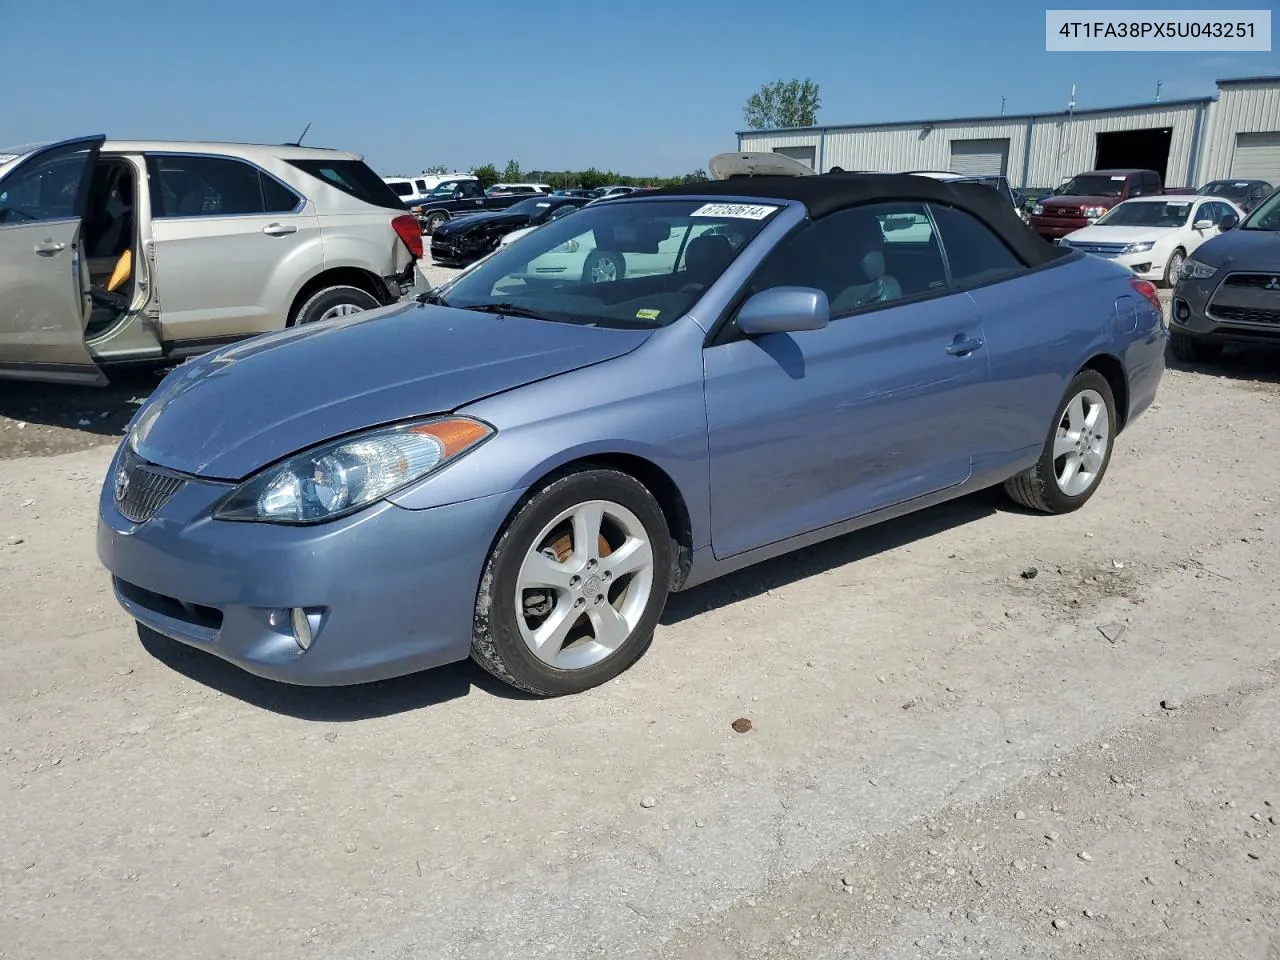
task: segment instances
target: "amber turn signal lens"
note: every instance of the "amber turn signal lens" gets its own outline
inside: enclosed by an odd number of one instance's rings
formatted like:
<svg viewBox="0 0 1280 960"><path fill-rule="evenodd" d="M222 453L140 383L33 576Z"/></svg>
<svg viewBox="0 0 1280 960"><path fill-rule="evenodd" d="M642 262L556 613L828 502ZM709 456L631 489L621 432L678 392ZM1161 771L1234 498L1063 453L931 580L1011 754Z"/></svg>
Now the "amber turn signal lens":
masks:
<svg viewBox="0 0 1280 960"><path fill-rule="evenodd" d="M419 425L410 429L413 433L431 436L440 442L444 449L444 460L454 456L488 436L492 430L482 424L466 418Z"/></svg>

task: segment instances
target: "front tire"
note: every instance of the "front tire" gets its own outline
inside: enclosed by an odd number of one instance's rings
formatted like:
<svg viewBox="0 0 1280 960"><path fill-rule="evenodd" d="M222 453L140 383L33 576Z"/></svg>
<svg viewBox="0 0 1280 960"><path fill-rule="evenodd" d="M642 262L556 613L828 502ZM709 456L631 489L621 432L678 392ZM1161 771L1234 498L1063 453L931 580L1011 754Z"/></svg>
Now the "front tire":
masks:
<svg viewBox="0 0 1280 960"><path fill-rule="evenodd" d="M429 235L433 234L449 219L447 214L438 211L429 215L424 222L424 233Z"/></svg>
<svg viewBox="0 0 1280 960"><path fill-rule="evenodd" d="M648 648L670 588L675 550L662 510L648 490L633 477L609 468L588 468L553 479L516 510L489 554L476 599L472 656L481 667L513 687L538 696L550 697L583 692L613 679L634 664Z"/></svg>
<svg viewBox="0 0 1280 960"><path fill-rule="evenodd" d="M1100 484L1109 463L1118 422L1111 387L1102 375L1092 370L1084 370L1074 377L1060 402L1042 452L1034 466L1005 482L1006 493L1017 503L1029 509L1054 514L1065 514L1079 509L1091 498Z"/></svg>
<svg viewBox="0 0 1280 960"><path fill-rule="evenodd" d="M1179 248L1171 254L1167 263L1163 281L1163 285L1167 288L1172 288L1176 286L1181 270L1186 258L1183 250Z"/></svg>
<svg viewBox="0 0 1280 960"><path fill-rule="evenodd" d="M1191 363L1211 362L1219 357L1222 351L1222 344L1205 342L1204 340L1178 332L1173 332L1170 336L1170 348L1175 358L1181 361Z"/></svg>
<svg viewBox="0 0 1280 960"><path fill-rule="evenodd" d="M299 325L340 318L380 307L381 303L367 291L353 286L339 285L319 290L305 301L297 311L289 325Z"/></svg>

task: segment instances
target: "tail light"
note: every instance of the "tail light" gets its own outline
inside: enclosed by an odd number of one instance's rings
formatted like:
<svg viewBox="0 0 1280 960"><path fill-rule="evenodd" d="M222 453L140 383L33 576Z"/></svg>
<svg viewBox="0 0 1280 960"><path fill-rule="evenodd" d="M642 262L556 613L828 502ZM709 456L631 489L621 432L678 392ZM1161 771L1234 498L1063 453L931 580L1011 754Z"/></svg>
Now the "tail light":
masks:
<svg viewBox="0 0 1280 960"><path fill-rule="evenodd" d="M421 226L417 218L409 214L404 214L393 218L392 223L393 228L415 259L422 259L424 252Z"/></svg>
<svg viewBox="0 0 1280 960"><path fill-rule="evenodd" d="M1135 291L1155 307L1163 316L1163 306L1159 297L1158 291L1154 284L1146 280L1135 278L1130 280L1130 284Z"/></svg>

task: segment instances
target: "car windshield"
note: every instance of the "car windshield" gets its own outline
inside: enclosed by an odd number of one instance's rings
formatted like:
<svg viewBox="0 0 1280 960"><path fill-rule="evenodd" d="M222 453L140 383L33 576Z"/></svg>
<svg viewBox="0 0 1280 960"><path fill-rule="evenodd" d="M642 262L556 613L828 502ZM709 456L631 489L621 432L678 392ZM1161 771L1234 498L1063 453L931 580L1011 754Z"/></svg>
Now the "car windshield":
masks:
<svg viewBox="0 0 1280 960"><path fill-rule="evenodd" d="M584 208L573 216L553 220L438 289L431 299L451 307L530 316L550 321L616 327L660 327L683 316L781 207L770 203L732 203L682 200L625 201Z"/></svg>
<svg viewBox="0 0 1280 960"><path fill-rule="evenodd" d="M1246 217L1241 225L1240 229L1275 231L1280 230L1280 191L1275 191L1268 197Z"/></svg>
<svg viewBox="0 0 1280 960"><path fill-rule="evenodd" d="M430 196L436 197L441 196L451 196L454 191L460 188L460 183L452 181L440 184L431 191Z"/></svg>
<svg viewBox="0 0 1280 960"><path fill-rule="evenodd" d="M1122 195L1126 180L1125 176L1117 176L1097 174L1076 176L1059 191L1060 195L1075 196L1098 196L1117 197Z"/></svg>
<svg viewBox="0 0 1280 960"><path fill-rule="evenodd" d="M1244 181L1216 181L1208 184L1198 192L1203 195L1218 196L1233 199L1244 199L1256 185L1254 182Z"/></svg>
<svg viewBox="0 0 1280 960"><path fill-rule="evenodd" d="M1177 227L1186 225L1193 205L1188 201L1151 202L1147 201L1123 202L1098 219L1095 226L1120 226Z"/></svg>
<svg viewBox="0 0 1280 960"><path fill-rule="evenodd" d="M520 215L535 216L543 212L552 205L552 201L545 197L533 197L519 201L508 208L507 212Z"/></svg>

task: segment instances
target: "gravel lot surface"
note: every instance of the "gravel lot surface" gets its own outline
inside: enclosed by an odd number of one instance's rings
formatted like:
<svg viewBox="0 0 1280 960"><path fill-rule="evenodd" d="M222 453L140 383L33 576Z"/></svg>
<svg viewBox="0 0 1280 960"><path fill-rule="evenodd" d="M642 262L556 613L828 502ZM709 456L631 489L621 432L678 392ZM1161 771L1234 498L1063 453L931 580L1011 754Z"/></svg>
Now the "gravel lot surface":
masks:
<svg viewBox="0 0 1280 960"><path fill-rule="evenodd" d="M135 627L113 602L93 549L95 496L136 384L111 393L0 387L0 761L0 958L342 958L727 960L731 958L1274 958L1280 954L1280 705L1280 493L1280 391L1275 354L1250 353L1226 365L1168 372L1156 408L1120 437L1104 487L1083 511L1060 519L1024 514L989 492L780 559L673 598L649 655L620 680L580 697L544 702L516 697L467 664L365 687L327 691L276 686Z"/></svg>

